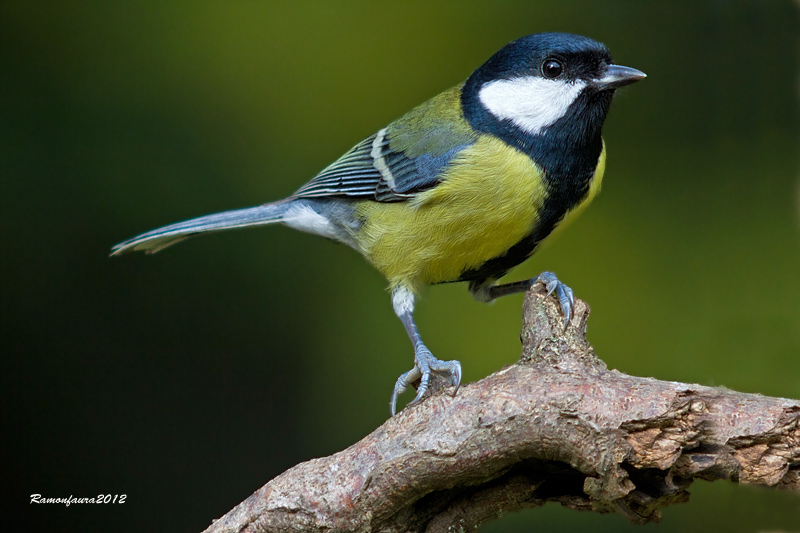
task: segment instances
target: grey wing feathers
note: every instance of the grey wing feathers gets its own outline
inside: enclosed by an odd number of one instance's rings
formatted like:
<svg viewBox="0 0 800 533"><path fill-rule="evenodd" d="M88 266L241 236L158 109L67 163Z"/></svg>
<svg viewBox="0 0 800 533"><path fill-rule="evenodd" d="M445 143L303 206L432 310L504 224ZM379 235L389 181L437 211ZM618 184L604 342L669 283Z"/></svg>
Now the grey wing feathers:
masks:
<svg viewBox="0 0 800 533"><path fill-rule="evenodd" d="M287 202L278 202L255 207L222 212L204 216L162 227L137 236L116 245L112 249L112 256L134 251L143 251L147 253L154 253L196 234L200 233L275 223L280 222L287 209Z"/></svg>
<svg viewBox="0 0 800 533"><path fill-rule="evenodd" d="M296 198L345 197L363 198L384 202L404 201L418 193L434 186L440 181L441 173L452 157L469 144L462 144L454 147L445 154L434 157L428 154L424 154L418 157L409 157L404 152L393 150L385 128L355 146L338 160L326 168L291 196Z"/></svg>
<svg viewBox="0 0 800 533"><path fill-rule="evenodd" d="M461 110L460 86L444 92L419 106L388 126L358 144L295 193L294 198L351 197L386 202L404 201L425 190L432 188L440 182L448 166L460 152L477 141L478 134L464 118Z"/></svg>
<svg viewBox="0 0 800 533"><path fill-rule="evenodd" d="M381 180L381 173L374 165L374 160L371 154L376 135L372 135L358 144L294 193L292 197L307 198L312 198L336 196L369 197L374 195L376 185Z"/></svg>

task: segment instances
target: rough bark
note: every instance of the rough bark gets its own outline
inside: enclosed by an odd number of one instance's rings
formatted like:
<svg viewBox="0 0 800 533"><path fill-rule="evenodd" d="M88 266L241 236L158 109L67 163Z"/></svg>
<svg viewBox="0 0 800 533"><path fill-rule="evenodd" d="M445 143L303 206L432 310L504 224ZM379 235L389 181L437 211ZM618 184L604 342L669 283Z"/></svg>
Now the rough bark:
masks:
<svg viewBox="0 0 800 533"><path fill-rule="evenodd" d="M658 508L688 500L687 486L696 478L765 485L800 493L800 401L741 393L726 389L630 376L604 366L584 337L589 309L581 300L566 332L553 298L545 298L540 287L526 294L522 335L523 351L520 361L478 382L463 386L454 397L444 390L404 410L358 442L341 452L297 465L272 480L208 528L206 532L349 531L414 531L437 532L473 528L506 513L555 501L572 508L624 514L630 520L642 523L661 519Z"/></svg>

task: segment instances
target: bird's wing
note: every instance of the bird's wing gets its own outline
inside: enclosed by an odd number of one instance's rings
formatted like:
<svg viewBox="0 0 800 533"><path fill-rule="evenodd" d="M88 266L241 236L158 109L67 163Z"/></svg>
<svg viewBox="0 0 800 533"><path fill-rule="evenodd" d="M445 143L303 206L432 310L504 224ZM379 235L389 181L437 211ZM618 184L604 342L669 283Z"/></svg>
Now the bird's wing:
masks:
<svg viewBox="0 0 800 533"><path fill-rule="evenodd" d="M460 86L438 95L358 144L297 191L292 197L310 198L329 197L348 197L368 199L385 202L404 201L440 182L444 171L455 156L477 140L478 134L471 129L461 113L460 98Z"/></svg>

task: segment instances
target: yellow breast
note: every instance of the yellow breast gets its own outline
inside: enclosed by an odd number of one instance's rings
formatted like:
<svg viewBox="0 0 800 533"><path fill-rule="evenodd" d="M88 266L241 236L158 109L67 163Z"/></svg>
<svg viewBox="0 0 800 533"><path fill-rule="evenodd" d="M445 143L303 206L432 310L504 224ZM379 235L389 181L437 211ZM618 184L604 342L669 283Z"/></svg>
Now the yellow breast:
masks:
<svg viewBox="0 0 800 533"><path fill-rule="evenodd" d="M483 136L473 145L460 154L452 161L439 185L420 194L411 201L394 203L359 202L355 211L364 224L355 237L361 252L388 278L391 288L403 283L414 291L422 285L457 280L462 272L478 267L487 261L502 254L532 231L547 193L539 170L528 156L493 137Z"/></svg>

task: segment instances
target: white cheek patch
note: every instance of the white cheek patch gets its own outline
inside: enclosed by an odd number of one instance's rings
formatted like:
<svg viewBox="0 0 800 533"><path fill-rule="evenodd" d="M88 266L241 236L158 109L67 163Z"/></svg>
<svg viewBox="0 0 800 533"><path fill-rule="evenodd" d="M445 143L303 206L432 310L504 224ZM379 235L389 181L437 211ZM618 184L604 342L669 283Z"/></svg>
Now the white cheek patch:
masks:
<svg viewBox="0 0 800 533"><path fill-rule="evenodd" d="M568 109L587 84L582 81L567 82L560 80L551 80L532 76L519 78L497 80L484 84L479 92L480 102L499 120L508 119L529 134L538 134L564 116Z"/></svg>

